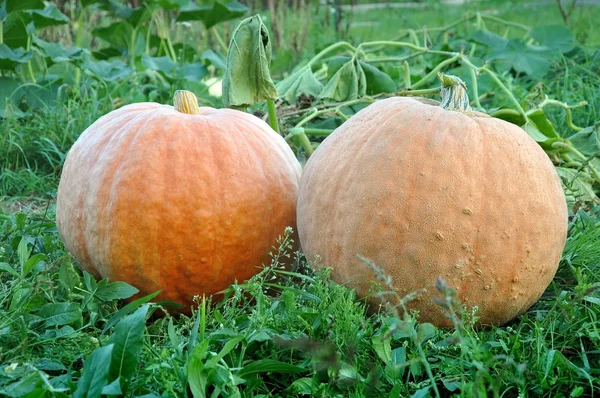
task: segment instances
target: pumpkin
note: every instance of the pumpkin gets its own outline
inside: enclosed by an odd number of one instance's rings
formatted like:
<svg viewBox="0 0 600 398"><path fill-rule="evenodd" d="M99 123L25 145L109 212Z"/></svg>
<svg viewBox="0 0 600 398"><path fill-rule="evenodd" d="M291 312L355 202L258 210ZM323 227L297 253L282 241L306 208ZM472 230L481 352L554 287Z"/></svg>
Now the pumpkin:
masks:
<svg viewBox="0 0 600 398"><path fill-rule="evenodd" d="M385 300L373 292L374 272L363 262L366 258L392 279L391 285L399 298L422 289L422 294L408 304L409 309L418 311L420 320L440 326L450 325L446 314L434 301L438 276L455 290L457 298L469 309L476 306L480 324L504 324L525 311L540 297L555 275L566 240L567 226L567 205L558 175L547 155L520 127L469 109L464 83L447 75L452 84L445 80L441 107L419 99L395 97L375 102L357 113L327 137L308 160L301 179L297 211L300 242L308 261L315 267L331 267L333 280L356 289L359 296L368 296L371 304L378 305Z"/></svg>
<svg viewBox="0 0 600 398"><path fill-rule="evenodd" d="M177 91L174 98L175 106L152 103L131 104L111 112L94 122L76 141L66 157L57 194L57 227L63 242L81 268L98 277L127 282L144 294L162 290L158 298L191 305L195 295L210 295L221 291L236 281L247 280L259 271L259 266L270 262L269 251L288 226L295 228L296 215L295 210L301 167L285 140L260 119L246 113L230 109L199 108L195 95L186 91Z"/></svg>

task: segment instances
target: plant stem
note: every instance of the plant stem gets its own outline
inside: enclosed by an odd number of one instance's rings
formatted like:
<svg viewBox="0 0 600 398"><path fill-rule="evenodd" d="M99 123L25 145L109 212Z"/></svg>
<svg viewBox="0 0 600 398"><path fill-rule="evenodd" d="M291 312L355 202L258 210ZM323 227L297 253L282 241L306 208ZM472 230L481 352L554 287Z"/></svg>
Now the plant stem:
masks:
<svg viewBox="0 0 600 398"><path fill-rule="evenodd" d="M508 26L517 28L523 30L528 33L531 29L531 28L525 25L519 23L507 21L491 15L481 15L481 18Z"/></svg>
<svg viewBox="0 0 600 398"><path fill-rule="evenodd" d="M567 124L572 130L576 131L580 131L584 128L574 125L572 118L572 113L571 109L586 106L587 102L583 101L576 105L569 105L560 101L556 100L550 99L546 97L538 106L538 107L528 112L530 113L536 110L544 107L547 105L552 105L557 106L563 108L566 112L566 119Z"/></svg>
<svg viewBox="0 0 600 398"><path fill-rule="evenodd" d="M313 57L308 63L307 66L311 67L313 65L329 53L340 48L344 48L352 52L356 52L357 49L349 43L341 41L343 42L338 42L331 45L326 48Z"/></svg>
<svg viewBox="0 0 600 398"><path fill-rule="evenodd" d="M267 99L268 116L269 124L274 131L278 133L279 133L279 129L276 111L275 103L273 99Z"/></svg>
<svg viewBox="0 0 600 398"><path fill-rule="evenodd" d="M473 99L475 103L475 106L481 109L483 108L480 102L478 90L478 83L475 69L471 68L469 68L470 73L471 77L471 83L473 90L474 94L474 98Z"/></svg>
<svg viewBox="0 0 600 398"><path fill-rule="evenodd" d="M590 163L588 158L579 151L572 145L568 143L562 142L556 142L552 144L552 148L561 149L565 151L573 153L574 155L584 162L586 162L588 167L592 173L596 182L600 183L600 172Z"/></svg>
<svg viewBox="0 0 600 398"><path fill-rule="evenodd" d="M425 76L419 81L412 85L413 88L417 88L423 86L427 81L433 77L437 76L437 74L440 70L446 66L451 64L462 58L462 54L457 54L452 57L444 61L439 64Z"/></svg>
<svg viewBox="0 0 600 398"><path fill-rule="evenodd" d="M495 73L486 67L482 67L477 69L480 72L486 72L496 83L500 88L502 90L507 94L509 98L514 104L520 114L527 118L527 116L524 110L514 95L500 80Z"/></svg>
<svg viewBox="0 0 600 398"><path fill-rule="evenodd" d="M131 66L134 70L137 69L135 65L135 48L137 36L137 28L134 27L131 34L130 41L129 56L130 54L130 62Z"/></svg>
<svg viewBox="0 0 600 398"><path fill-rule="evenodd" d="M403 77L405 88L406 89L411 89L412 85L410 70L410 66L408 62L406 60L402 62L402 63L404 70Z"/></svg>
<svg viewBox="0 0 600 398"><path fill-rule="evenodd" d="M228 47L224 41L217 28L215 27L214 27L210 30L214 35L216 40L219 45L223 50L226 54L228 50Z"/></svg>

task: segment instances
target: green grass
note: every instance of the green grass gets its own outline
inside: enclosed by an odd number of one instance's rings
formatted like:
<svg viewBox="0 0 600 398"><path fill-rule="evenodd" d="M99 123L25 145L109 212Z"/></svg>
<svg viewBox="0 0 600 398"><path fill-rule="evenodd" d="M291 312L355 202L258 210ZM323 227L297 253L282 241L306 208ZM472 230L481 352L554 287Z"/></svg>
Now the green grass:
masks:
<svg viewBox="0 0 600 398"><path fill-rule="evenodd" d="M307 268L304 259L297 253L293 272L279 270L277 260L244 285L233 285L222 302L205 305L199 297L200 309L191 316L177 315L144 318L160 306L130 305L124 308L118 299L134 292L124 284L97 283L77 269L63 248L54 226L53 205L29 212L0 216L0 394L11 396L43 396L64 396L75 389L85 370L82 366L98 348L120 340L124 325L139 317L138 328L130 328L128 349L139 353L139 362L123 369L121 376L128 378L126 396L185 396L188 387L206 379L209 391L221 390L224 396L343 396L358 397L435 396L434 384L441 395L458 394L465 397L484 396L589 396L600 387L600 331L597 321L600 311L600 252L595 244L600 237L600 213L578 213L570 224L569 237L557 277L542 298L531 310L505 327L474 329L473 314L467 314L452 300L452 291L442 286L440 290L452 304L447 312L456 325L453 329L438 329L392 310L369 315L364 304L356 300L354 292L330 281L327 269L316 273ZM281 239L278 254L290 253L290 235Z"/></svg>
<svg viewBox="0 0 600 398"><path fill-rule="evenodd" d="M280 270L278 257L251 281L229 287L225 300L215 303L198 298L199 307L190 315L158 313L168 303L148 304L150 296L127 303L135 289L116 281L97 281L79 270L61 242L55 226L55 199L62 163L72 143L95 119L124 103L151 100L169 103L172 88L155 84L139 73L125 84L83 80L81 87L71 87L54 102L23 117L13 116L0 120L0 329L0 396L82 396L94 376L106 394L132 396L202 396L200 391L222 396L415 397L437 396L490 397L537 396L572 397L597 395L600 388L600 245L600 208L590 204L588 212L580 211L570 217L569 236L556 277L536 306L506 326L480 329L473 326L478 313L466 313L453 299L453 292L443 285L438 288L449 304L448 313L456 327L438 330L392 308L371 314L351 290L332 282L327 271L313 272L300 253L290 253L290 235L283 236L274 252L295 257L293 270ZM337 37L331 26L322 29L323 14L312 20L307 44L300 53L278 48L273 67L277 79L327 45L344 38L355 44L365 40L393 39L405 29L440 26L462 17L466 11L495 11L495 16L535 26L562 21L554 3L538 7L533 14L520 2L487 2L444 9L435 2L426 2L426 8L358 11L351 17L348 35ZM600 117L600 61L597 48L600 35L592 17L598 6L576 8L569 25L586 48L555 61L541 86L545 94L572 105L585 100L589 105L574 110L574 124L591 127ZM530 77L506 72L501 77L524 106L538 89ZM546 112L561 136L572 134L561 108L547 108ZM490 109L502 103L501 93L496 88L483 103ZM464 37L476 29L467 23L456 29L456 37ZM103 386L120 376L124 390L120 394L116 385ZM108 375L99 374L110 350ZM492 23L487 27L501 34L504 30ZM508 35L519 35L519 30L509 29ZM114 356L123 362L110 362Z"/></svg>

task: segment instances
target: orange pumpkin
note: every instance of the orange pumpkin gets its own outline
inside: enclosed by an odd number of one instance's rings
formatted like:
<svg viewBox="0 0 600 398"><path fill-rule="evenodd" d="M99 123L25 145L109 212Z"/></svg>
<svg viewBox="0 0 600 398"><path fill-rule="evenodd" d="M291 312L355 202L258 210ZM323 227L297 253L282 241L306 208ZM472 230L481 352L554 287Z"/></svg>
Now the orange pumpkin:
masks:
<svg viewBox="0 0 600 398"><path fill-rule="evenodd" d="M229 109L198 108L196 97L190 92L178 91L175 96L175 107L153 103L136 103L113 111L96 121L78 138L66 158L58 190L57 209L57 227L67 249L83 269L99 277L128 282L145 294L163 289L159 298L190 305L195 295L213 294L226 288L235 281L244 281L259 271L259 265L270 263L269 252L287 226L295 227L295 209L301 167L287 143L263 121L249 114Z"/></svg>
<svg viewBox="0 0 600 398"><path fill-rule="evenodd" d="M410 98L391 98L379 101L358 112L323 141L308 161L302 175L297 210L300 241L308 260L316 267L332 266L332 279L356 289L360 296L368 295L374 278L371 270L358 256L369 259L390 277L400 298L419 289L425 289L408 307L419 311L419 320L448 326L448 320L433 298L438 295L435 288L437 277L443 278L467 307L477 306L481 324L503 324L525 311L541 296L555 274L566 239L567 227L567 206L558 175L544 151L518 126L467 109L456 111L457 104L465 102L464 88L460 85L446 90L442 101L449 109ZM371 302L377 303L376 295L371 295Z"/></svg>

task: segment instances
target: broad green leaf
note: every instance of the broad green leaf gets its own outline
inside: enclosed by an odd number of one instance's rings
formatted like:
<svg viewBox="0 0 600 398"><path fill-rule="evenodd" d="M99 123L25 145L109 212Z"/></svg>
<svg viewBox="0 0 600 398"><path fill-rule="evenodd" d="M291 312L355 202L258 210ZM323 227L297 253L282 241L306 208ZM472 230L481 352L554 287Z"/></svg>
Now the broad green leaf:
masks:
<svg viewBox="0 0 600 398"><path fill-rule="evenodd" d="M194 397L206 397L206 390L208 378L205 369L204 362L209 344L209 339L204 339L194 348L190 356L186 365L186 375L190 389Z"/></svg>
<svg viewBox="0 0 600 398"><path fill-rule="evenodd" d="M216 355L212 357L207 361L205 366L210 368L215 366L218 362L233 350L240 342L244 340L245 336L238 336L232 338L226 342L220 352Z"/></svg>
<svg viewBox="0 0 600 398"><path fill-rule="evenodd" d="M539 45L544 46L551 49L555 49L563 53L571 51L577 44L575 36L565 25L548 25L546 26L539 26L532 29L529 34Z"/></svg>
<svg viewBox="0 0 600 398"><path fill-rule="evenodd" d="M0 388L0 396L5 397L38 397L44 394L44 388L40 388L44 386L44 381L40 372L33 372L13 383L9 384L2 388Z"/></svg>
<svg viewBox="0 0 600 398"><path fill-rule="evenodd" d="M102 390L102 394L105 395L117 395L122 396L123 393L121 387L120 381L121 381L120 377L111 382L111 383L105 386Z"/></svg>
<svg viewBox="0 0 600 398"><path fill-rule="evenodd" d="M93 4L104 2L107 0L79 0L81 4L83 7L87 7Z"/></svg>
<svg viewBox="0 0 600 398"><path fill-rule="evenodd" d="M532 122L528 121L525 125L521 126L526 133L537 142L539 143L547 141L549 137L540 132L538 128Z"/></svg>
<svg viewBox="0 0 600 398"><path fill-rule="evenodd" d="M224 56L218 53L215 53L213 50L209 49L205 51L204 51L201 56L201 60L206 60L208 61L217 68L223 70L225 70L227 66L226 64L227 60Z"/></svg>
<svg viewBox="0 0 600 398"><path fill-rule="evenodd" d="M522 126L526 124L527 120L523 114L513 109L509 108L502 108L497 110L490 113L490 116L504 120L515 125Z"/></svg>
<svg viewBox="0 0 600 398"><path fill-rule="evenodd" d="M524 73L533 77L540 78L546 74L551 64L551 60L556 57L557 51L544 46L536 46L525 43L522 39L507 39L490 32L481 30L475 32L469 36L470 40L486 46L490 49L486 57L491 60L495 60L505 64L516 71Z"/></svg>
<svg viewBox="0 0 600 398"><path fill-rule="evenodd" d="M121 1L111 0L103 1L101 7L102 8L108 11L113 15L121 19L131 26L136 27L145 22L151 17L155 4L150 3L150 4L134 8L128 6Z"/></svg>
<svg viewBox="0 0 600 398"><path fill-rule="evenodd" d="M118 59L109 61L95 61L87 60L83 63L83 67L86 72L101 80L111 81L125 79L133 73L132 69L127 66L124 62Z"/></svg>
<svg viewBox="0 0 600 398"><path fill-rule="evenodd" d="M323 85L314 75L310 67L309 66L305 66L296 71L286 78L279 82L276 86L277 90L282 98L283 98L289 103L295 102L301 94L310 95L317 98L323 89Z"/></svg>
<svg viewBox="0 0 600 398"><path fill-rule="evenodd" d="M398 347L393 350L392 351L392 358L391 362L395 365L401 365L406 363L406 347Z"/></svg>
<svg viewBox="0 0 600 398"><path fill-rule="evenodd" d="M60 12L56 5L50 3L42 10L28 10L27 13L30 14L37 29L44 28L50 26L61 25L69 23L70 21L69 17L64 14Z"/></svg>
<svg viewBox="0 0 600 398"><path fill-rule="evenodd" d="M9 273L13 276L17 278L20 278L20 276L18 272L7 263L5 262L0 262L0 271L4 271Z"/></svg>
<svg viewBox="0 0 600 398"><path fill-rule="evenodd" d="M248 9L246 6L236 1L231 1L227 3L224 3L220 1L213 1L212 4L198 4L191 2L180 10L177 21L202 21L206 28L208 29L221 22L237 18L243 16L247 13Z"/></svg>
<svg viewBox="0 0 600 398"><path fill-rule="evenodd" d="M148 0L147 2L151 4L155 4L159 6L161 8L167 10L177 10L188 5L190 1L188 0Z"/></svg>
<svg viewBox="0 0 600 398"><path fill-rule="evenodd" d="M340 367L337 373L338 378L337 379L337 383L342 386L347 387L355 384L358 382L363 380L363 378L355 367L345 362L342 362Z"/></svg>
<svg viewBox="0 0 600 398"><path fill-rule="evenodd" d="M12 13L16 11L25 10L40 9L44 9L45 6L43 0L5 0L6 6L6 10L8 13Z"/></svg>
<svg viewBox="0 0 600 398"><path fill-rule="evenodd" d="M80 59L83 53L88 51L78 47L72 47L68 49L60 44L47 42L34 36L33 41L39 54L49 59L54 63L69 62Z"/></svg>
<svg viewBox="0 0 600 398"><path fill-rule="evenodd" d="M305 377L303 378L297 379L292 383L290 387L295 393L303 395L311 395L313 391L312 390L313 379L309 377Z"/></svg>
<svg viewBox="0 0 600 398"><path fill-rule="evenodd" d="M79 276L73 268L72 264L68 261L64 261L61 265L59 269L59 281L64 287L70 291L74 290L74 287L79 285L81 281Z"/></svg>
<svg viewBox="0 0 600 398"><path fill-rule="evenodd" d="M77 303L67 302L61 303L51 303L43 305L36 313L37 315L44 319L45 325L47 327L72 324L78 321L82 318L82 314L80 306Z"/></svg>
<svg viewBox="0 0 600 398"><path fill-rule="evenodd" d="M30 51L26 51L22 48L18 48L14 50L4 44L0 44L0 69L10 70L15 68L19 64L25 63L29 61L32 57L33 53Z"/></svg>
<svg viewBox="0 0 600 398"><path fill-rule="evenodd" d="M180 336L176 333L173 322L173 318L170 318L169 321L167 331L172 347L177 349L179 350L181 342L181 340Z"/></svg>
<svg viewBox="0 0 600 398"><path fill-rule="evenodd" d="M270 75L269 67L271 60L271 45L268 32L259 15L255 15L240 22L234 30L228 51L227 62L227 67L223 81L223 102L226 107L235 106L249 106L259 101L278 98L277 91Z"/></svg>
<svg viewBox="0 0 600 398"><path fill-rule="evenodd" d="M270 372L271 373L294 374L308 371L307 369L297 366L272 359L261 359L247 363L237 374L237 376L243 378L254 374Z"/></svg>
<svg viewBox="0 0 600 398"><path fill-rule="evenodd" d="M46 255L42 253L36 253L36 254L30 257L23 265L22 273L23 277L27 276L29 273L37 264L46 259Z"/></svg>
<svg viewBox="0 0 600 398"><path fill-rule="evenodd" d="M146 303L132 314L120 320L111 336L110 341L114 346L111 359L110 368L110 379L113 380L119 377L124 383L131 378L137 370L138 356L142 348L145 329L146 316L149 307Z"/></svg>
<svg viewBox="0 0 600 398"><path fill-rule="evenodd" d="M492 49L498 50L502 50L506 48L508 44L509 40L492 32L485 30L478 30L469 35L468 40L480 44L482 44Z"/></svg>
<svg viewBox="0 0 600 398"><path fill-rule="evenodd" d="M65 325L58 329L47 329L40 337L43 339L51 339L70 338L74 338L77 333L74 328L68 325Z"/></svg>
<svg viewBox="0 0 600 398"><path fill-rule="evenodd" d="M585 301L596 305L600 305L600 299L599 297L587 296L586 296L582 299Z"/></svg>
<svg viewBox="0 0 600 398"><path fill-rule="evenodd" d="M374 95L382 93L393 93L397 90L397 86L393 79L389 75L377 68L367 63L361 61L360 64L364 71L366 79L366 95Z"/></svg>
<svg viewBox="0 0 600 398"><path fill-rule="evenodd" d="M21 48L26 49L29 38L29 34L27 31L27 19L28 15L26 15L22 12L18 12L9 14L3 23L3 43L14 50Z"/></svg>
<svg viewBox="0 0 600 398"><path fill-rule="evenodd" d="M137 28L134 36L134 28L128 23L124 21L117 21L106 27L98 28L92 30L92 34L111 44L123 53L133 51L137 54L141 54L145 52L146 34L144 28ZM131 46L131 40L136 40L132 50Z"/></svg>
<svg viewBox="0 0 600 398"><path fill-rule="evenodd" d="M366 78L363 69L356 59L352 59L341 67L332 77L320 93L320 97L335 100L333 101L341 102L356 99L365 96L366 92Z"/></svg>
<svg viewBox="0 0 600 398"><path fill-rule="evenodd" d="M25 237L22 237L17 248L17 253L20 265L21 271L21 275L25 277L25 272L24 267L26 262L29 258L32 250L32 248L29 248L28 243Z"/></svg>
<svg viewBox="0 0 600 398"><path fill-rule="evenodd" d="M161 57L153 57L149 55L144 53L141 58L141 63L145 70L154 70L159 71L166 75L171 75L178 65L169 57L165 56Z"/></svg>
<svg viewBox="0 0 600 398"><path fill-rule="evenodd" d="M0 76L0 119L14 113L21 113L17 106L19 99L15 94L18 90L21 84L18 80L8 77Z"/></svg>
<svg viewBox="0 0 600 398"><path fill-rule="evenodd" d="M76 391L73 396L75 398L100 398L102 393L102 389L107 385L107 381L113 348L113 344L108 345L95 349L89 357L85 360L82 375L78 382Z"/></svg>
<svg viewBox="0 0 600 398"><path fill-rule="evenodd" d="M161 292L159 291L152 293L148 295L135 300L129 303L117 311L110 319L105 325L102 331L101 335L107 332L110 328L116 324L125 316L131 313L137 309L142 305L148 302L158 295Z"/></svg>
<svg viewBox="0 0 600 398"><path fill-rule="evenodd" d="M427 386L418 390L409 397L412 398L423 398L430 397L429 390L430 392L431 386Z"/></svg>
<svg viewBox="0 0 600 398"><path fill-rule="evenodd" d="M372 342L373 348L381 360L385 363L389 363L392 359L391 338L389 336L384 339L384 335L377 335L372 338Z"/></svg>
<svg viewBox="0 0 600 398"><path fill-rule="evenodd" d="M103 301L109 301L129 298L140 291L138 289L124 282L113 282L106 285L99 287L96 291L94 295L97 298Z"/></svg>
<svg viewBox="0 0 600 398"><path fill-rule="evenodd" d="M422 343L427 340L436 335L436 328L430 323L423 323L418 325L417 330L417 340L421 343Z"/></svg>
<svg viewBox="0 0 600 398"><path fill-rule="evenodd" d="M200 63L185 63L177 67L175 73L173 77L179 79L191 81L199 81L207 75L208 71L204 65Z"/></svg>
<svg viewBox="0 0 600 398"><path fill-rule="evenodd" d="M554 127L551 122L547 117L542 109L538 109L533 112L527 114L529 121L533 123L539 131L547 137L556 138L554 137L559 137Z"/></svg>

